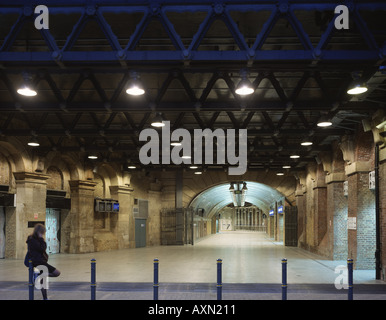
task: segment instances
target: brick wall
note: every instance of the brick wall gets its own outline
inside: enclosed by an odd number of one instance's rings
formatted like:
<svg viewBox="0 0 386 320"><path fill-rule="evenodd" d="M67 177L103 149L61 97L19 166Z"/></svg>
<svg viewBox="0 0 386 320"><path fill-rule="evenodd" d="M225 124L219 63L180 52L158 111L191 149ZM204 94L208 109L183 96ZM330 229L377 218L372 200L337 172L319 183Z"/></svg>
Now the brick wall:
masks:
<svg viewBox="0 0 386 320"><path fill-rule="evenodd" d="M380 165L379 176L380 174L380 179L379 183L380 187L380 221L381 241L381 252L382 274L382 279L386 281L386 161L383 161Z"/></svg>
<svg viewBox="0 0 386 320"><path fill-rule="evenodd" d="M327 186L327 196L328 218L328 233L331 238L330 242L331 249L329 257L334 260L346 260L348 255L348 242L347 238L348 234L347 229L347 218L348 212L347 203L347 199L344 195L343 186L343 182L333 182Z"/></svg>
<svg viewBox="0 0 386 320"><path fill-rule="evenodd" d="M348 209L348 217L356 217L357 221L357 226L356 230L348 230L348 254L350 258L354 259L356 269L375 269L375 197L373 192L369 190L368 179L368 172L356 173L348 177L349 184Z"/></svg>

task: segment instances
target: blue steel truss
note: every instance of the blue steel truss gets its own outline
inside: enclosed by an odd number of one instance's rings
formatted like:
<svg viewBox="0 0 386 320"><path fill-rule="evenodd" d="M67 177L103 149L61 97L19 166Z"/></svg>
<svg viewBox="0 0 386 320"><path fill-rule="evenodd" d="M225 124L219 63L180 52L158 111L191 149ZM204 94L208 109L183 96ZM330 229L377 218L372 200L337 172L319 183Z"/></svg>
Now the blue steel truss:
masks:
<svg viewBox="0 0 386 320"><path fill-rule="evenodd" d="M151 1L115 0L73 1L27 1L13 0L11 1L1 1L0 10L1 15L14 14L20 15L0 45L0 63L55 63L62 66L68 63L119 63L126 67L126 63L145 62L192 62L230 61L245 62L250 65L257 61L330 61L334 62L353 61L366 61L376 64L382 64L386 56L386 44L379 46L361 16L362 11L386 11L386 1L307 1L303 0L273 1L268 0L254 1L245 0L213 1L202 0L194 1L171 0ZM295 14L296 10L309 11L334 11L335 7L343 2L350 8L350 17L354 22L367 46L367 50L329 50L328 45L334 30L334 19L332 19L317 45L313 45L304 27ZM12 45L26 21L34 19L34 9L35 5L46 5L50 10L50 19L59 14L82 14L68 36L65 45L60 48L49 30L41 30L41 35L50 51L46 52L11 52ZM285 18L294 30L303 48L302 50L261 50L279 18ZM205 51L197 50L210 27L217 19L224 22L238 47L238 50L226 51ZM73 47L85 25L89 19L94 19L102 30L111 47L111 51L72 51ZM265 10L271 13L252 45L247 43L230 13L235 11L240 12L257 12ZM153 50L139 51L135 49L149 23L155 19L160 21L176 50ZM126 36L129 40L125 46L121 45L104 16L107 13L143 13L143 18L138 24L133 34ZM189 45L184 44L180 36L167 16L168 12L184 13L205 12L206 16L193 37Z"/></svg>

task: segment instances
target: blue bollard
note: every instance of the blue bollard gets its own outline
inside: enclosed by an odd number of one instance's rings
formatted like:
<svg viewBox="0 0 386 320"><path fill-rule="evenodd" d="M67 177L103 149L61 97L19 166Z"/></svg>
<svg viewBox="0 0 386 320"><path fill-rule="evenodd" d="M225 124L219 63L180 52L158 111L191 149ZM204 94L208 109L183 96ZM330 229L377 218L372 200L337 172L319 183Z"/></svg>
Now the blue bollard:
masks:
<svg viewBox="0 0 386 320"><path fill-rule="evenodd" d="M29 260L29 300L34 300L34 283L33 279L34 271L33 265L31 260Z"/></svg>
<svg viewBox="0 0 386 320"><path fill-rule="evenodd" d="M91 300L96 300L96 261L97 260L93 259L91 261L91 286L90 284L91 290Z"/></svg>
<svg viewBox="0 0 386 320"><path fill-rule="evenodd" d="M353 300L353 259L349 259L347 260L348 274L348 300Z"/></svg>
<svg viewBox="0 0 386 320"><path fill-rule="evenodd" d="M158 300L158 296L159 282L159 259L155 258L157 259L154 259L154 273L153 290L153 300Z"/></svg>
<svg viewBox="0 0 386 320"><path fill-rule="evenodd" d="M282 259L282 300L287 300L287 259Z"/></svg>
<svg viewBox="0 0 386 320"><path fill-rule="evenodd" d="M222 259L217 259L217 300L222 300Z"/></svg>

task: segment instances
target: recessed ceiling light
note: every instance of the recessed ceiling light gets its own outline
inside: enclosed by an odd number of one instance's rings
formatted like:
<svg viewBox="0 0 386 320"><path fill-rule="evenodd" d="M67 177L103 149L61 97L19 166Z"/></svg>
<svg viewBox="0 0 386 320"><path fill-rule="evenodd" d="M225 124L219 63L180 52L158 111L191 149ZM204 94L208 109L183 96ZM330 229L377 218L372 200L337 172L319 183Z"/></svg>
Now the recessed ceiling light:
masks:
<svg viewBox="0 0 386 320"><path fill-rule="evenodd" d="M275 174L278 176L284 176L284 173L280 172L280 173Z"/></svg>
<svg viewBox="0 0 386 320"><path fill-rule="evenodd" d="M136 169L136 166L132 165L128 166L128 169Z"/></svg>
<svg viewBox="0 0 386 320"><path fill-rule="evenodd" d="M309 146L313 145L313 142L309 141L305 141L300 144L303 146Z"/></svg>
<svg viewBox="0 0 386 320"><path fill-rule="evenodd" d="M88 159L94 160L98 159L98 156L94 155L90 155L89 154Z"/></svg>
<svg viewBox="0 0 386 320"><path fill-rule="evenodd" d="M284 166L281 168L286 169L291 169L291 166Z"/></svg>
<svg viewBox="0 0 386 320"><path fill-rule="evenodd" d="M301 157L298 155L291 155L290 158L293 159L297 159Z"/></svg>
<svg viewBox="0 0 386 320"><path fill-rule="evenodd" d="M198 171L193 174L197 175L201 175L203 173L199 171Z"/></svg>
<svg viewBox="0 0 386 320"><path fill-rule="evenodd" d="M190 166L190 169L198 169L198 167L196 166Z"/></svg>

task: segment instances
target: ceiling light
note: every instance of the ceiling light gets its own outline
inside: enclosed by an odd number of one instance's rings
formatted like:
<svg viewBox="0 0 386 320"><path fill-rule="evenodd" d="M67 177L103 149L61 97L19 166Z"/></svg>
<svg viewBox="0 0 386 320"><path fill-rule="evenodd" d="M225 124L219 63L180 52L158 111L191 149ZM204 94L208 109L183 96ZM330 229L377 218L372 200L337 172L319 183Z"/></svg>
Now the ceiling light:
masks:
<svg viewBox="0 0 386 320"><path fill-rule="evenodd" d="M284 173L280 172L280 173L275 174L278 176L284 176Z"/></svg>
<svg viewBox="0 0 386 320"><path fill-rule="evenodd" d="M290 158L293 159L297 159L301 157L298 155L291 155Z"/></svg>
<svg viewBox="0 0 386 320"><path fill-rule="evenodd" d="M300 144L303 146L309 146L313 145L313 142L309 141L304 141Z"/></svg>
<svg viewBox="0 0 386 320"><path fill-rule="evenodd" d="M24 85L23 87L18 89L17 92L18 94L29 97L32 97L37 95L37 92L35 90L31 89L31 87Z"/></svg>
<svg viewBox="0 0 386 320"><path fill-rule="evenodd" d="M286 169L291 169L291 166L284 166L281 168Z"/></svg>
<svg viewBox="0 0 386 320"><path fill-rule="evenodd" d="M136 166L132 165L128 166L128 169L136 169Z"/></svg>
<svg viewBox="0 0 386 320"><path fill-rule="evenodd" d="M32 78L29 74L25 73L23 75L24 81L23 85L17 90L17 93L24 96L28 97L32 97L37 95L36 89L35 91L32 84Z"/></svg>
<svg viewBox="0 0 386 320"><path fill-rule="evenodd" d="M159 127L163 127L165 126L165 122L164 124L163 119L160 113L157 113L153 119L151 125L151 126L159 128Z"/></svg>
<svg viewBox="0 0 386 320"><path fill-rule="evenodd" d="M235 91L237 95L244 96L253 94L255 90L254 89L252 85L252 84L248 78L248 71L245 69L244 69L240 71L241 80L237 86Z"/></svg>
<svg viewBox="0 0 386 320"><path fill-rule="evenodd" d="M353 95L357 95L362 94L368 91L368 89L366 83L360 79L355 79L350 85L347 91L348 94Z"/></svg>
<svg viewBox="0 0 386 320"><path fill-rule="evenodd" d="M242 79L238 85L235 91L237 95L243 96L250 95L254 93L254 90L251 83L248 79Z"/></svg>
<svg viewBox="0 0 386 320"><path fill-rule="evenodd" d="M40 145L40 144L36 138L32 138L28 143L28 146L35 147L39 147Z"/></svg>
<svg viewBox="0 0 386 320"><path fill-rule="evenodd" d="M203 173L199 171L198 171L193 174L197 175L201 175Z"/></svg>
<svg viewBox="0 0 386 320"><path fill-rule="evenodd" d="M332 126L332 124L331 120L326 118L327 117L323 117L318 121L317 126L320 127L327 127Z"/></svg>
<svg viewBox="0 0 386 320"><path fill-rule="evenodd" d="M145 92L145 90L143 86L141 81L139 80L139 76L136 72L132 72L130 75L131 79L129 80L128 89L127 87L126 93L133 96L140 96L144 94Z"/></svg>
<svg viewBox="0 0 386 320"><path fill-rule="evenodd" d="M196 166L190 166L190 169L198 169L198 167Z"/></svg>
<svg viewBox="0 0 386 320"><path fill-rule="evenodd" d="M94 155L90 155L89 154L88 159L94 160L98 159L98 156Z"/></svg>

